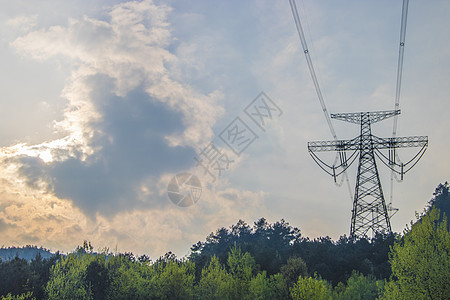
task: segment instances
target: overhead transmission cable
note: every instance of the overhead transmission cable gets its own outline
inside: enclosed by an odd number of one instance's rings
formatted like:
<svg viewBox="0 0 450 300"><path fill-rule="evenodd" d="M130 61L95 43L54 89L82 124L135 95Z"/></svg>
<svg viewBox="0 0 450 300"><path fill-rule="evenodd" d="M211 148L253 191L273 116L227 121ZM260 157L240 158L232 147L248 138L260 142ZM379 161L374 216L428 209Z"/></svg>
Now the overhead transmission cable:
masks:
<svg viewBox="0 0 450 300"><path fill-rule="evenodd" d="M402 80L403 63L405 43L407 20L408 8L409 0L403 0L402 9L401 25L400 36L399 51L397 73L396 91L395 98L395 104L394 109L396 110L400 109L400 96ZM389 205L392 206L393 194L394 178L396 178L395 172L391 170L390 189L390 201ZM394 115L394 119L392 135L392 138L395 138L397 134L398 120L398 115Z"/></svg>
<svg viewBox="0 0 450 300"><path fill-rule="evenodd" d="M398 60L397 77L396 90L395 101L395 105L394 109L397 110L401 107L399 105L400 99L400 95L402 80L403 61L404 55L405 41L407 21L408 8L409 0L403 0L402 12L401 27L400 36L399 53ZM394 122L392 136L396 138L397 131L398 119L398 115L394 115Z"/></svg>
<svg viewBox="0 0 450 300"><path fill-rule="evenodd" d="M337 140L337 136L335 132L334 128L331 122L331 119L325 104L319 84L317 78L312 62L303 30L301 24L296 5L294 0L289 0L291 9L292 11L297 30L303 49L307 62L313 82L316 90L317 95L330 130L334 139Z"/></svg>
<svg viewBox="0 0 450 300"><path fill-rule="evenodd" d="M326 120L329 128L334 139L334 140L338 140L336 133L332 124L330 115L327 109L318 81L313 65L309 51L304 32L303 31L295 0L289 0L290 5L291 9L293 15L297 30L307 62L310 72L315 88L320 104ZM353 198L348 176L346 170L344 170L344 176L346 179L349 192L351 200L353 200Z"/></svg>

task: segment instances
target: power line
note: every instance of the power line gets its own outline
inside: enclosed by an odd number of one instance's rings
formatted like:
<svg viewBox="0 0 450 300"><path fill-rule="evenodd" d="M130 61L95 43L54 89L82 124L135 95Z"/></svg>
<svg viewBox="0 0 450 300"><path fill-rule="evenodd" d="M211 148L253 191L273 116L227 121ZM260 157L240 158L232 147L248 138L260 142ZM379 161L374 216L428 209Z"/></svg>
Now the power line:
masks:
<svg viewBox="0 0 450 300"><path fill-rule="evenodd" d="M403 62L404 57L405 39L406 35L407 19L409 0L403 0L402 9L401 28L400 33L399 54L398 58L397 77L396 89L394 110L400 109L399 103L400 101L400 96L402 80ZM392 206L394 189L394 178L396 178L395 172L392 169L391 173L390 184L390 199L389 206ZM398 114L394 118L392 136L392 138L395 138L397 134L398 120Z"/></svg>
<svg viewBox="0 0 450 300"><path fill-rule="evenodd" d="M396 89L395 102L394 110L400 109L399 104L402 79L403 62L404 54L405 42L406 30L407 20L408 8L409 0L403 0L402 12L401 27L400 35L399 54L398 60L397 77ZM397 131L398 115L394 116L394 121L392 137L396 137Z"/></svg>
<svg viewBox="0 0 450 300"><path fill-rule="evenodd" d="M333 125L332 125L330 116L326 107L318 81L312 62L307 44L300 20L295 2L295 0L289 0L290 5L293 15L297 30L303 49L307 62L313 82L316 90L317 95L330 130L335 141L337 138Z"/></svg>
<svg viewBox="0 0 450 300"><path fill-rule="evenodd" d="M334 139L337 140L337 135L332 124L331 119L326 106L318 81L312 62L308 47L306 40L305 35L302 28L295 0L289 0L290 5L291 9L293 15L297 30L307 62L310 72L316 91L320 104L329 128ZM353 197L349 179L348 175L346 170L344 170L343 175L345 178L351 202L353 201ZM338 154L335 160L335 164L338 159Z"/></svg>

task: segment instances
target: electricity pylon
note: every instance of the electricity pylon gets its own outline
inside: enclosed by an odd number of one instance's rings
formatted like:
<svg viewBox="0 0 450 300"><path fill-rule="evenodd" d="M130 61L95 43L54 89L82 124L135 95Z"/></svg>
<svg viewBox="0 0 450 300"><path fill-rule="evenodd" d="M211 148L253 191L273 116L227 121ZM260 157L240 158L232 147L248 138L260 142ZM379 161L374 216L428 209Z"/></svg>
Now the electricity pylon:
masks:
<svg viewBox="0 0 450 300"><path fill-rule="evenodd" d="M402 179L404 174L408 172L422 157L428 145L428 137L424 136L381 138L372 134L370 125L399 114L400 110L385 111L331 114L331 118L361 125L360 135L350 140L341 140L308 142L308 148L309 152L318 165L335 179L341 174L359 157L359 162L352 213L350 236L360 238L365 237L371 229L373 237L377 232L391 233L390 219L382 188L375 156L390 169L400 175ZM407 163L401 163L396 152L396 148L405 148L407 147L421 147L420 151ZM334 164L329 165L322 161L314 152L337 151L338 155ZM382 149L387 150L388 155L383 154ZM346 154L353 151L350 155Z"/></svg>

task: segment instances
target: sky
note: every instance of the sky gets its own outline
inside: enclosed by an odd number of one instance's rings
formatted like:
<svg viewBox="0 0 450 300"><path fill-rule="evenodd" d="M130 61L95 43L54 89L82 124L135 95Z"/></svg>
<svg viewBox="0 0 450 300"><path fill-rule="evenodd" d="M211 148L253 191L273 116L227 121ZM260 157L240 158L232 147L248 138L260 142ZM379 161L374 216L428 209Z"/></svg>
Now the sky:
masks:
<svg viewBox="0 0 450 300"><path fill-rule="evenodd" d="M38 245L52 250L71 251L88 239L98 249L108 247L111 251L145 253L155 259L169 251L181 257L188 254L190 247L220 227L229 227L241 219L251 224L263 216L271 223L283 219L299 229L304 237L330 236L334 240L349 233L356 167L349 168L349 183L340 187L314 163L307 151L307 142L332 139L312 82L288 1L200 1L45 0L37 2L28 0L8 1L0 0L0 31L0 246ZM328 111L332 113L394 109L402 1L325 1L297 0L297 6ZM390 184L390 171L378 165L386 201L400 209L391 221L393 231L400 232L423 210L438 184L448 180L449 161L450 95L450 34L450 2L444 0L426 1L412 0L409 9L397 136L429 136L429 146L423 158L401 183ZM187 180L198 188L191 205L173 202L174 195L185 195L186 190L177 190L179 182ZM358 125L332 120L339 139L348 139L359 135ZM393 118L371 126L373 134L384 138L392 135ZM403 149L398 153L403 162L413 155L416 149ZM324 159L333 162L334 153L325 153Z"/></svg>

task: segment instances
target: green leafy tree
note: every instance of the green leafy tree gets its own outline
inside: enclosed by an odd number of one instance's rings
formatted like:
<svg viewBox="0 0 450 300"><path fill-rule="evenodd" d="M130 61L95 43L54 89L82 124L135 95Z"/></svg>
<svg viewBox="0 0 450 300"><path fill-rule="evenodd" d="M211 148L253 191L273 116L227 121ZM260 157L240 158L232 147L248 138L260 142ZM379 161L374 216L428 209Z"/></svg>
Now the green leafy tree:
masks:
<svg viewBox="0 0 450 300"><path fill-rule="evenodd" d="M143 263L133 260L131 256L122 254L120 255L112 256L108 257L107 265L109 276L109 288L107 294L107 299L115 300L124 299L157 299L157 276L155 268L146 262Z"/></svg>
<svg viewBox="0 0 450 300"><path fill-rule="evenodd" d="M158 278L157 276L158 299L168 299L172 300L181 299L192 299L194 295L194 291L195 267L194 263L188 261L182 262L171 260L169 261L157 267Z"/></svg>
<svg viewBox="0 0 450 300"><path fill-rule="evenodd" d="M38 275L34 273L30 267L30 265L26 259L22 259L17 256L14 259L0 263L0 295L5 295L9 294L14 295L19 295L28 293L33 291L33 288L36 284Z"/></svg>
<svg viewBox="0 0 450 300"><path fill-rule="evenodd" d="M14 259L10 259L3 261L0 258L0 296L13 295L28 295L29 291L36 299L43 299L45 295L44 288L48 280L51 266L60 258L59 252L50 257L46 254L47 259L43 259L43 256L37 247L28 246L23 248L10 248L19 251ZM36 254L35 259L28 260L31 256L31 252ZM27 259L18 257L18 255L25 256L28 258Z"/></svg>
<svg viewBox="0 0 450 300"><path fill-rule="evenodd" d="M291 297L295 300L311 300L309 299L321 300L330 299L330 292L328 284L324 281L319 278L315 277L314 278L310 277L299 277L298 281L294 285L290 290Z"/></svg>
<svg viewBox="0 0 450 300"><path fill-rule="evenodd" d="M46 292L49 299L169 299L189 299L189 297L177 297L179 290L169 281L165 283L165 287L174 290L169 293L159 286L161 278L171 277L165 273L168 273L171 264L159 265L160 274L156 271L157 266L150 265L148 260L144 259L138 260L130 253L121 254L113 256L105 253L101 254L93 253L91 246L85 244L84 247L78 247L76 253L72 253L55 264L51 271L50 278L46 286ZM179 280L179 277L175 273L171 280ZM169 295L176 295L172 297Z"/></svg>
<svg viewBox="0 0 450 300"><path fill-rule="evenodd" d="M233 291L235 292L234 299L243 299L248 296L249 286L250 282L254 273L256 273L256 264L254 258L248 252L242 253L241 248L234 246L230 251L227 262L229 272L232 276L233 280Z"/></svg>
<svg viewBox="0 0 450 300"><path fill-rule="evenodd" d="M334 299L341 300L347 300L360 299L362 300L377 299L383 291L383 281L379 280L378 282L373 275L365 276L355 271L354 271L351 276L347 281L347 284L340 283L335 287L334 294Z"/></svg>
<svg viewBox="0 0 450 300"><path fill-rule="evenodd" d="M396 243L392 249L390 260L394 279L386 284L386 291L384 295L386 299L450 299L450 235L447 226L447 220L444 215L442 222L439 221L439 210L433 208L417 222L411 225L411 229L407 229L402 242Z"/></svg>
<svg viewBox="0 0 450 300"><path fill-rule="evenodd" d="M248 298L250 299L259 300L266 300L279 299L274 297L273 288L270 282L270 280L267 276L265 271L258 273L255 277L254 276L250 282L249 287L249 294Z"/></svg>
<svg viewBox="0 0 450 300"><path fill-rule="evenodd" d="M289 287L292 287L296 282L298 280L299 276L305 277L308 275L307 272L307 266L305 262L299 257L291 257L287 260L287 264L281 267L280 270L281 273L284 277Z"/></svg>
<svg viewBox="0 0 450 300"><path fill-rule="evenodd" d="M101 300L106 299L106 294L109 287L109 277L108 270L106 267L104 262L100 262L96 260L92 260L86 269L85 281L88 282L90 288L92 292L93 298L97 300Z"/></svg>
<svg viewBox="0 0 450 300"><path fill-rule="evenodd" d="M228 253L234 245L240 247L243 252L249 252L255 260L258 265L270 275L278 273L281 266L286 263L287 258L291 255L292 245L301 240L300 229L291 226L286 221L282 220L273 224L269 224L264 218L262 218L254 223L253 228L242 220L229 228L221 228L207 237L205 242L199 242L191 247L191 253L189 259L196 263L196 275L198 279L204 266L208 265L210 259L213 255L217 256L222 264L227 264Z"/></svg>
<svg viewBox="0 0 450 300"><path fill-rule="evenodd" d="M50 278L46 287L46 292L49 300L56 299L93 299L93 296L89 286L85 280L86 270L89 263L93 260L93 256L86 254L82 256L76 253L72 253L55 264L52 268Z"/></svg>
<svg viewBox="0 0 450 300"><path fill-rule="evenodd" d="M287 282L285 278L282 274L278 273L270 276L270 285L272 289L273 300L274 299L282 300L285 299L291 299L289 289Z"/></svg>
<svg viewBox="0 0 450 300"><path fill-rule="evenodd" d="M35 300L37 299L33 297L33 293L31 292L27 292L29 293L24 293L16 296L12 296L10 293L5 296L2 296L0 299L3 300Z"/></svg>
<svg viewBox="0 0 450 300"><path fill-rule="evenodd" d="M29 264L29 267L31 271L31 278L28 279L32 287L33 296L37 299L45 299L45 287L49 279L50 275L50 271L52 267L57 261L61 259L61 256L59 252L56 253L47 259L43 259L41 254L39 252L36 256Z"/></svg>
<svg viewBox="0 0 450 300"><path fill-rule="evenodd" d="M440 215L440 220L442 221L444 213L448 217L450 214L450 187L447 181L443 184L439 184L434 193L433 192L433 197L428 203L427 212L431 211L434 208L439 209L441 214ZM450 222L447 223L447 227L450 231Z"/></svg>
<svg viewBox="0 0 450 300"><path fill-rule="evenodd" d="M205 267L202 271L201 278L196 288L196 295L197 299L231 299L232 295L232 277L225 269L220 263L219 259L215 256L213 256L208 267Z"/></svg>

